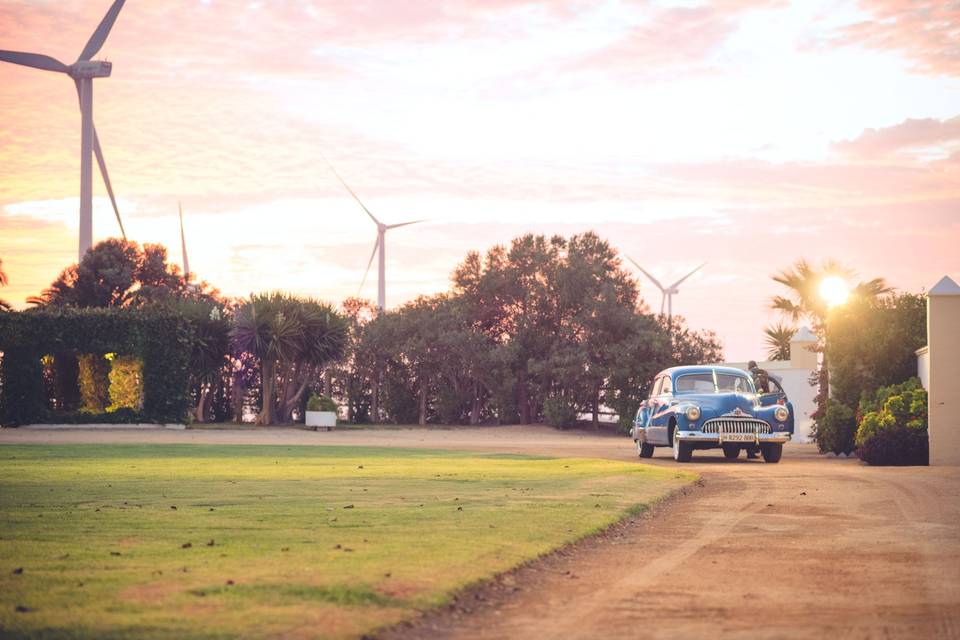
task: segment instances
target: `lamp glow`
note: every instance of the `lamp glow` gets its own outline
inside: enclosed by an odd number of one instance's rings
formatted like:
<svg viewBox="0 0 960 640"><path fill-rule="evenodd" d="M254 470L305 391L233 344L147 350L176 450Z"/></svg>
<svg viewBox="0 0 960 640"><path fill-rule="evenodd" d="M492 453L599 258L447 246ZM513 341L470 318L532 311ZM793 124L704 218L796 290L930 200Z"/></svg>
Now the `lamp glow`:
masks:
<svg viewBox="0 0 960 640"><path fill-rule="evenodd" d="M831 308L844 303L850 294L846 283L842 278L835 276L830 276L822 280L819 287L819 294L827 304Z"/></svg>

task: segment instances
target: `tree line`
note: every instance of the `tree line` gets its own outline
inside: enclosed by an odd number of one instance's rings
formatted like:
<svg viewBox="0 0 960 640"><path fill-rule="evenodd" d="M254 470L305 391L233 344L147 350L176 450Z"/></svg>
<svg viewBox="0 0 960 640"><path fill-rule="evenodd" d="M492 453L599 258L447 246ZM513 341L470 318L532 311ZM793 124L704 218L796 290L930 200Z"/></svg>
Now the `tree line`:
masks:
<svg viewBox="0 0 960 640"><path fill-rule="evenodd" d="M651 313L641 297L637 280L623 268L618 253L592 231L567 238L528 234L484 253L472 252L453 270L449 292L416 299L394 310L379 312L367 301L351 297L336 308L320 300L276 292L236 299L224 297L208 283L188 281L167 259L165 247L109 238L92 248L79 264L66 268L48 288L29 301L36 307L156 307L176 311L192 323L194 338L190 384L196 421L240 421L254 414L259 424L289 423L301 416L310 393L325 393L339 400L350 422L474 424L547 422L565 427L586 413L596 425L605 406L629 423L655 373L666 366L721 361L722 346L713 332L691 330L679 316L670 323Z"/></svg>

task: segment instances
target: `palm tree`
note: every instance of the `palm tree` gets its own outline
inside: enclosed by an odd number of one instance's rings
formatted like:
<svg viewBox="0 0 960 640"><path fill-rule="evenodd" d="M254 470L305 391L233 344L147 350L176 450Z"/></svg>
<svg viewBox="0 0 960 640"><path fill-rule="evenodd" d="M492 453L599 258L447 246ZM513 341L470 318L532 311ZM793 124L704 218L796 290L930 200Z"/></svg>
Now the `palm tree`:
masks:
<svg viewBox="0 0 960 640"><path fill-rule="evenodd" d="M287 359L296 351L298 338L301 329L296 320L283 313L284 296L278 293L253 295L238 309L235 325L231 333L235 347L252 354L260 363L262 406L260 414L256 420L257 424L275 424L277 416L276 395L275 390L278 364L281 359Z"/></svg>
<svg viewBox="0 0 960 640"><path fill-rule="evenodd" d="M260 362L262 407L257 424L274 424L281 418L288 421L310 384L321 376L324 367L332 361L341 358L345 349L347 330L346 322L330 305L311 299L303 299L280 293L254 295L237 310L235 325L231 333L234 347L253 355Z"/></svg>
<svg viewBox="0 0 960 640"><path fill-rule="evenodd" d="M810 321L813 331L821 341L820 350L822 354L819 376L818 408L817 415L823 415L829 391L829 377L826 353L822 345L826 337L826 324L829 311L829 305L820 294L819 288L825 277L838 276L848 281L857 276L853 270L834 260L825 260L817 269L805 260L801 259L790 268L783 270L771 278L789 290L789 297L776 295L771 301L771 308L780 311L794 322L804 318ZM864 282L860 282L850 291L850 297L868 300L893 291L881 277Z"/></svg>
<svg viewBox="0 0 960 640"><path fill-rule="evenodd" d="M797 330L795 327L788 326L782 323L778 323L775 325L765 328L765 343L767 347L767 356L769 360L779 360L784 361L790 359L790 343Z"/></svg>

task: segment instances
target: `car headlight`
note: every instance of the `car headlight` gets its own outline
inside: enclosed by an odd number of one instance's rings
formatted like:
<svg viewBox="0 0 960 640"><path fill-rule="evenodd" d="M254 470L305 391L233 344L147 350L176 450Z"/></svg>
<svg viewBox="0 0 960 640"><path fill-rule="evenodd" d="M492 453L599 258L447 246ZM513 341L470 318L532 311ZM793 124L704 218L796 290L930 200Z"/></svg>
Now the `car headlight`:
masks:
<svg viewBox="0 0 960 640"><path fill-rule="evenodd" d="M685 414L687 420L692 422L697 420L701 417L701 412L699 408L695 406L691 406L686 409Z"/></svg>
<svg viewBox="0 0 960 640"><path fill-rule="evenodd" d="M774 412L775 418L780 422L786 422L789 417L789 412L787 408L782 406L778 406Z"/></svg>

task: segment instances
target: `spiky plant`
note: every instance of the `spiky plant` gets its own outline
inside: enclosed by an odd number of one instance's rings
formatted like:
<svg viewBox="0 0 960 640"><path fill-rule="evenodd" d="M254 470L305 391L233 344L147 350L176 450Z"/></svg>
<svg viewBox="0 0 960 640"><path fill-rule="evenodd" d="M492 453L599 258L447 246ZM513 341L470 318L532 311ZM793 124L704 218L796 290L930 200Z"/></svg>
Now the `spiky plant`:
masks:
<svg viewBox="0 0 960 640"><path fill-rule="evenodd" d="M776 324L765 328L765 343L767 347L767 358L774 361L779 360L784 361L790 359L790 342L798 330L794 327L781 323Z"/></svg>

